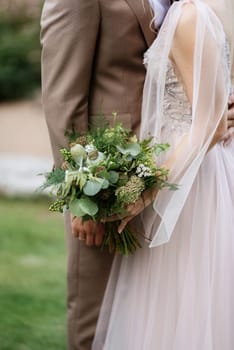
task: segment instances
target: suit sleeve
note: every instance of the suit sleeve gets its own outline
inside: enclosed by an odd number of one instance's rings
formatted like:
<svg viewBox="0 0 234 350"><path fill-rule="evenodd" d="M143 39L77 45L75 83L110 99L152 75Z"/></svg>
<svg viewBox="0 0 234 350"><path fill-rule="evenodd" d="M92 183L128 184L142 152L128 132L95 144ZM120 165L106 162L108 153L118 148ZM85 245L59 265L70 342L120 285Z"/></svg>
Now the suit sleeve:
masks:
<svg viewBox="0 0 234 350"><path fill-rule="evenodd" d="M70 129L73 124L78 132L87 130L88 124L88 102L89 90L92 68L95 52L96 42L98 34L100 17L98 0L45 0L41 21L42 66L42 98L44 110L49 131L55 163L57 167L61 162L59 148L63 147L67 145L67 141L64 135L65 131Z"/></svg>

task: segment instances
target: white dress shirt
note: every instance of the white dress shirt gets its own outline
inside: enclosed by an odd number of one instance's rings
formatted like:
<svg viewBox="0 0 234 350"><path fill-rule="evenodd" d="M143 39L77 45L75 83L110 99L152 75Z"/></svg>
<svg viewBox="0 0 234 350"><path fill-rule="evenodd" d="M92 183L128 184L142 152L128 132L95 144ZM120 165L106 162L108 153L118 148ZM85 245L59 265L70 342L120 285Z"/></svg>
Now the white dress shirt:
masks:
<svg viewBox="0 0 234 350"><path fill-rule="evenodd" d="M170 6L170 4L169 0L149 0L150 4L155 15L154 21L156 29L157 28L161 25L161 24Z"/></svg>

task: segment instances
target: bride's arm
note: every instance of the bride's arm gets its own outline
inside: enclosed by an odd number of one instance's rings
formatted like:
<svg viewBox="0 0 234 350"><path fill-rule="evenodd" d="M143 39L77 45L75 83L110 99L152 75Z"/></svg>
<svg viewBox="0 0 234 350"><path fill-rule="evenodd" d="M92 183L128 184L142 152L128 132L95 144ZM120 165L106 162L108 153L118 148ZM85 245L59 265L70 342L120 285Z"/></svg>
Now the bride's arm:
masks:
<svg viewBox="0 0 234 350"><path fill-rule="evenodd" d="M182 81L186 94L190 102L191 106L193 105L193 95L194 61L194 56L196 32L196 22L197 12L195 7L193 3L189 3L183 7L183 13L178 24L175 34L171 51L170 56L171 59L174 63L175 68L175 72L180 80ZM217 128L212 141L209 147L209 149L222 139L223 136L227 130L227 110L226 110ZM206 79L205 75L202 79ZM182 139L182 144L184 143ZM199 126L202 128L202 125ZM212 60L212 53L211 58Z"/></svg>
<svg viewBox="0 0 234 350"><path fill-rule="evenodd" d="M196 18L197 14L196 9L193 3L191 3L184 6L183 13L177 27L170 54L170 58L174 65L175 73L182 83L186 94L192 107L193 104L193 95L194 63L195 35L196 37ZM214 136L209 146L208 151L217 143L223 140L223 138L227 130L227 108L215 132ZM162 166L170 170L171 165L175 162L178 155L185 146L188 139L188 134L186 134L169 158ZM203 79L207 79L204 75ZM202 125L200 125L201 129Z"/></svg>

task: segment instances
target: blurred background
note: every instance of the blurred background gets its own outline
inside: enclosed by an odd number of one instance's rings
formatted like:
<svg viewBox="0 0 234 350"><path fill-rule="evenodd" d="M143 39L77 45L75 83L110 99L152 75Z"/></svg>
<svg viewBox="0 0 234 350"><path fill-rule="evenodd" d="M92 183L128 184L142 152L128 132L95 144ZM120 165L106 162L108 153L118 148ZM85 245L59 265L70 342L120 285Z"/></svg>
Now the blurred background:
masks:
<svg viewBox="0 0 234 350"><path fill-rule="evenodd" d="M65 248L62 219L60 215L48 212L49 198L40 194L35 191L43 181L43 177L38 175L52 168L52 158L47 130L42 110L40 93L40 62L39 25L42 1L38 0L0 0L0 350L55 350L65 349Z"/></svg>

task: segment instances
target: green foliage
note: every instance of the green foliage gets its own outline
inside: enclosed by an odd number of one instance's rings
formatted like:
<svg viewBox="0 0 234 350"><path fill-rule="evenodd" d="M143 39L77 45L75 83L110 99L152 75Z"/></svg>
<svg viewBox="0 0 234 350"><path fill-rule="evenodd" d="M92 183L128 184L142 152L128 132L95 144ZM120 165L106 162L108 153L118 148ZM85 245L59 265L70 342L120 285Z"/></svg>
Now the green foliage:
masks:
<svg viewBox="0 0 234 350"><path fill-rule="evenodd" d="M65 176L65 172L64 170L60 168L57 168L52 171L53 172L47 173L45 175L46 180L40 188L41 192L42 191L45 189L54 185L60 184L64 182Z"/></svg>
<svg viewBox="0 0 234 350"><path fill-rule="evenodd" d="M120 146L117 146L117 149L123 154L128 154L132 156L132 157L136 157L141 151L141 148L139 144L137 143L130 143L124 147Z"/></svg>
<svg viewBox="0 0 234 350"><path fill-rule="evenodd" d="M62 213L63 212L64 204L65 206L65 201L63 200L56 200L55 202L50 205L49 210L53 212L58 212Z"/></svg>
<svg viewBox="0 0 234 350"><path fill-rule="evenodd" d="M70 204L70 209L73 215L81 217L87 215L91 216L92 218L98 212L98 208L97 204L87 197L81 197L83 198L73 200Z"/></svg>
<svg viewBox="0 0 234 350"><path fill-rule="evenodd" d="M161 152L163 152L167 151L170 147L170 145L166 143L167 144L155 144L153 148L154 148L154 151L157 157Z"/></svg>
<svg viewBox="0 0 234 350"><path fill-rule="evenodd" d="M168 181L168 170L163 168L157 167L156 156L167 149L169 145L152 145L152 138L140 141L125 128L119 122L112 127L103 126L91 129L87 134L79 137L74 134L74 129L72 132L72 137L77 141L70 143L70 149L64 149L60 150L65 162L62 166L66 171L63 183L54 181L55 174L47 175L47 183L52 184L52 188L53 192L56 196L56 200L49 209L55 211L63 211L63 206L70 209L73 215L87 219L99 220L114 215L118 218L127 214L126 207L130 204L134 204L142 194L144 190L155 186L159 189L167 188L172 189L171 185ZM129 229L124 230L121 235L125 239L120 239L114 223L114 229L109 232L106 228L104 244L108 245L111 251L113 244L119 253L127 254L135 250L137 246L129 235ZM114 233L117 237L111 237ZM66 134L71 138L71 134ZM111 228L111 224L107 226Z"/></svg>
<svg viewBox="0 0 234 350"><path fill-rule="evenodd" d="M0 313L1 317L0 328L0 350L43 350L66 350L66 297L65 293L66 287L66 279L65 274L66 264L63 226L62 217L57 214L48 214L48 201L38 201L15 199L0 199L0 301Z"/></svg>
<svg viewBox="0 0 234 350"><path fill-rule="evenodd" d="M134 203L138 199L145 188L145 183L143 179L135 175L132 175L126 185L117 188L116 192L117 200L121 207L122 202L124 205L127 204Z"/></svg>
<svg viewBox="0 0 234 350"><path fill-rule="evenodd" d="M72 157L70 150L68 150L64 148L63 148L59 150L61 151L60 152L63 157L65 161L72 162L73 158Z"/></svg>
<svg viewBox="0 0 234 350"><path fill-rule="evenodd" d="M131 131L123 127L121 123L117 123L114 127L108 127L104 120L103 125L103 126L95 128L95 127L90 130L88 139L93 142L93 143L98 150L102 152L112 153L116 152L116 146L120 144L123 148L126 144L126 140L128 140L130 136L131 132Z"/></svg>
<svg viewBox="0 0 234 350"><path fill-rule="evenodd" d="M94 196L98 193L100 192L100 191L103 187L104 179L98 178L91 178L91 179L87 181L83 189L84 194L88 196Z"/></svg>
<svg viewBox="0 0 234 350"><path fill-rule="evenodd" d="M14 13L0 13L0 94L0 101L16 99L30 95L36 88L40 86L40 55L39 32L39 19L28 17L22 7L22 9Z"/></svg>

